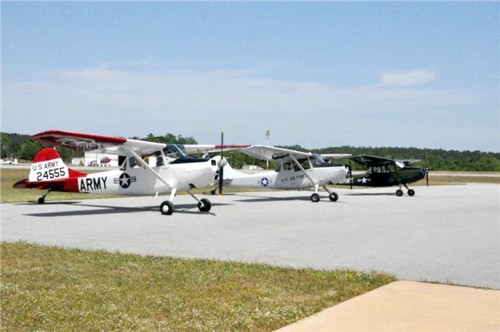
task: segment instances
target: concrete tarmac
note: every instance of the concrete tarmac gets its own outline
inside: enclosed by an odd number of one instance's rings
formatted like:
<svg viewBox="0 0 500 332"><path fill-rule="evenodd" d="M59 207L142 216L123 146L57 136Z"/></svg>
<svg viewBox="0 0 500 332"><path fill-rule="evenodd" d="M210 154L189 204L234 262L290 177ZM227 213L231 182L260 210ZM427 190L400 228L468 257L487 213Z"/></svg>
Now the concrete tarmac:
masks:
<svg viewBox="0 0 500 332"><path fill-rule="evenodd" d="M286 191L233 194L218 196L205 195L212 201L211 213L199 213L194 200L188 195L177 196L175 202L177 211L171 216L161 216L158 206L165 197L157 198L150 197L88 200L62 202L1 204L1 241L23 241L74 248L97 249L143 254L269 263L273 265L322 269L348 268L365 271L375 270L395 275L398 279L447 283L477 287L500 289L500 186L492 184L468 184L447 186L415 187L416 197L395 197L395 188L336 190L340 197L338 202L330 202L324 194L320 203L310 203L308 191Z"/></svg>

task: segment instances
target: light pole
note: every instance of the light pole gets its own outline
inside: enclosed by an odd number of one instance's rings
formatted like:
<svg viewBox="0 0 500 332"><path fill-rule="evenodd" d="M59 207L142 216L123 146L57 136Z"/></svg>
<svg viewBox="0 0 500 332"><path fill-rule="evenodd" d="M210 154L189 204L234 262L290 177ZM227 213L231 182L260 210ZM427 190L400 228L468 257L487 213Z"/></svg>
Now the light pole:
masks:
<svg viewBox="0 0 500 332"><path fill-rule="evenodd" d="M269 146L270 145L269 140L271 134L270 130L267 130L265 134L267 139L267 146ZM266 160L266 169L269 170L269 162L270 161Z"/></svg>

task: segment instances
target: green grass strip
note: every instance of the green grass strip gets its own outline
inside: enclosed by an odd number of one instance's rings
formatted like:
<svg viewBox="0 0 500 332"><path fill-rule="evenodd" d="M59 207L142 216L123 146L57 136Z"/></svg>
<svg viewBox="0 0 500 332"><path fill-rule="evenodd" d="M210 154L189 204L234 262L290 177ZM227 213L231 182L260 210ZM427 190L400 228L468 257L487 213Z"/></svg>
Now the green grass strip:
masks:
<svg viewBox="0 0 500 332"><path fill-rule="evenodd" d="M174 331L271 331L301 319L328 307L393 281L393 276L376 273L362 273L348 270L324 271L272 267L267 265L222 262L206 260L193 260L58 248L22 243L11 243L1 242L1 331L100 331L151 330Z"/></svg>

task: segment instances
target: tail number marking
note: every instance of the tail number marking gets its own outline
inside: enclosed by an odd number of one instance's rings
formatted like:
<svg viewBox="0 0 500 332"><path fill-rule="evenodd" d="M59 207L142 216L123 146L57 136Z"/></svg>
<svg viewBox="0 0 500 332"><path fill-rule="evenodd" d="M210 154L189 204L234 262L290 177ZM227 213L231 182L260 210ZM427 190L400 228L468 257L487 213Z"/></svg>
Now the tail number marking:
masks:
<svg viewBox="0 0 500 332"><path fill-rule="evenodd" d="M65 167L61 167L57 168L53 168L42 172L36 172L36 177L37 181L47 181L55 179L62 178L66 177L66 171Z"/></svg>
<svg viewBox="0 0 500 332"><path fill-rule="evenodd" d="M54 160L40 162L32 164L30 173L29 180L33 182L38 181L51 181L69 177L68 167L64 163L61 158L53 159Z"/></svg>

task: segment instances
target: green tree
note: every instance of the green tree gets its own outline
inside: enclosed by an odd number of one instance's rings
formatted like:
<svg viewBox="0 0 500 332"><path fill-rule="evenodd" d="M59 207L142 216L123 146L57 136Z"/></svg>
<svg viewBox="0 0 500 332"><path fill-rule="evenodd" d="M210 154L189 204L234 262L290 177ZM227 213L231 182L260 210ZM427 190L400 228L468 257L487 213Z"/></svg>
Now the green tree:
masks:
<svg viewBox="0 0 500 332"><path fill-rule="evenodd" d="M163 136L156 136L151 133L146 137L141 140L144 140L152 142L170 144L197 144L197 141L192 137L184 137L181 135L176 135L169 133L168 133Z"/></svg>
<svg viewBox="0 0 500 332"><path fill-rule="evenodd" d="M35 141L31 140L23 144L19 152L19 157L20 159L29 160L33 160L38 151L39 151L44 147L39 143Z"/></svg>
<svg viewBox="0 0 500 332"><path fill-rule="evenodd" d="M9 157L11 152L10 147L11 149L11 144L10 139L6 134L2 133L0 137L0 157L3 158Z"/></svg>

